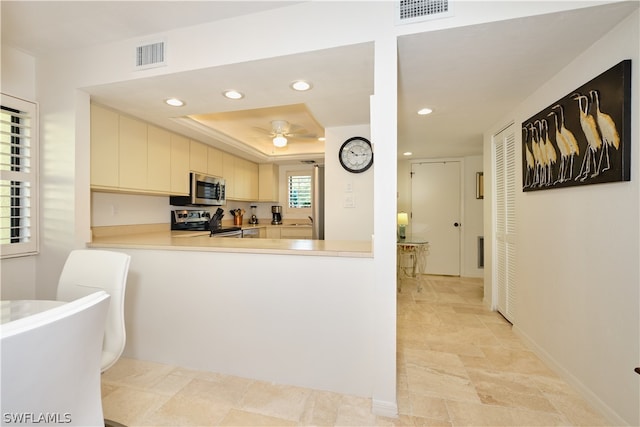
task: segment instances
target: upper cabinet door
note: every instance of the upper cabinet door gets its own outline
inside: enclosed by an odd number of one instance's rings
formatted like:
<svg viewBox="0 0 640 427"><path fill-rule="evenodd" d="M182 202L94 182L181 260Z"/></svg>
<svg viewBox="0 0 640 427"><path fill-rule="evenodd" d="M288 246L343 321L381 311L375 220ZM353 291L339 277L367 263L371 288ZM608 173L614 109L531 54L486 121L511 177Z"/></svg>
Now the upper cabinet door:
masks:
<svg viewBox="0 0 640 427"><path fill-rule="evenodd" d="M96 105L91 105L91 187L98 187L117 188L119 185L119 114L115 112Z"/></svg>
<svg viewBox="0 0 640 427"><path fill-rule="evenodd" d="M176 195L189 195L189 190L190 155L190 142L188 138L175 134L171 134L171 194Z"/></svg>
<svg viewBox="0 0 640 427"><path fill-rule="evenodd" d="M120 188L144 190L147 188L147 127L146 123L120 115L120 150L119 154L120 166Z"/></svg>
<svg viewBox="0 0 640 427"><path fill-rule="evenodd" d="M207 145L196 141L190 140L190 167L191 171L198 172L204 174L208 174L208 160Z"/></svg>
<svg viewBox="0 0 640 427"><path fill-rule="evenodd" d="M265 163L263 164L259 164L259 201L264 202L278 202L279 200L278 193L279 195L279 169L278 165L270 163Z"/></svg>
<svg viewBox="0 0 640 427"><path fill-rule="evenodd" d="M147 189L151 191L157 191L165 194L171 191L171 134L165 130L148 124L147 137L147 147L148 151L147 168Z"/></svg>
<svg viewBox="0 0 640 427"><path fill-rule="evenodd" d="M207 154L208 162L208 174L215 176L222 177L223 175L223 160L222 151L212 147L208 147L208 156Z"/></svg>

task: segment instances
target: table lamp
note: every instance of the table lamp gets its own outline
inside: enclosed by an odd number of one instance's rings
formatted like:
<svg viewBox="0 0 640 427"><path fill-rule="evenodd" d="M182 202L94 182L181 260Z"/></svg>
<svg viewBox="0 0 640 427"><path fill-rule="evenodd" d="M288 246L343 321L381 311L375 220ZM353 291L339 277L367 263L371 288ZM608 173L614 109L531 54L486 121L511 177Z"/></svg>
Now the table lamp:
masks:
<svg viewBox="0 0 640 427"><path fill-rule="evenodd" d="M405 239L406 237L406 227L408 224L408 214L405 212L401 212L397 214L398 234L400 239Z"/></svg>

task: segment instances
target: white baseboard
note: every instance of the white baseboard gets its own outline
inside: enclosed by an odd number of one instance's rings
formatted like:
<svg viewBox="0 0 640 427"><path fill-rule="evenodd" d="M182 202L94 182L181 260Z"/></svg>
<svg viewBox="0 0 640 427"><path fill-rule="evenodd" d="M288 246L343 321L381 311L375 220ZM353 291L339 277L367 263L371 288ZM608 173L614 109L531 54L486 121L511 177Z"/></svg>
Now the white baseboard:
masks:
<svg viewBox="0 0 640 427"><path fill-rule="evenodd" d="M398 418L398 407L396 402L381 401L373 399L372 402L372 413L376 415L383 416L391 418Z"/></svg>
<svg viewBox="0 0 640 427"><path fill-rule="evenodd" d="M604 417L613 425L618 426L625 426L629 425L626 421L621 418L616 412L605 403L595 394L561 365L548 353L542 348L525 333L521 329L514 325L512 329L538 357L544 361L552 370L573 387L577 389L578 393L600 413Z"/></svg>

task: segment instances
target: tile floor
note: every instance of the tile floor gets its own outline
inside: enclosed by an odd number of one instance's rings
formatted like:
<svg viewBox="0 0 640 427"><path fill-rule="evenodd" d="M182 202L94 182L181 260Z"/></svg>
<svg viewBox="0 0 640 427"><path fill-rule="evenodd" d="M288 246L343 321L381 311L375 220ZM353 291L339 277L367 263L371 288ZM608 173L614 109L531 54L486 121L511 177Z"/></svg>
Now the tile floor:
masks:
<svg viewBox="0 0 640 427"><path fill-rule="evenodd" d="M279 385L248 379L123 358L103 376L102 394L105 417L129 426L386 426L601 426L608 423L524 346L499 314L486 311L482 306L482 280L429 276L418 279L403 279L398 299L398 401L400 416L396 419L372 415L370 399L296 387Z"/></svg>

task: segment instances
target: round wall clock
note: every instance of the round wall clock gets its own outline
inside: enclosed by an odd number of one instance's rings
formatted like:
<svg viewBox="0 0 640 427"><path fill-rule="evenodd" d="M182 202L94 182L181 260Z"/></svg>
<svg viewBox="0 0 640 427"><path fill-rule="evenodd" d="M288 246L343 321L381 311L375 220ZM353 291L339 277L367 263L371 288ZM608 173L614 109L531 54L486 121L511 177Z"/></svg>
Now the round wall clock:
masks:
<svg viewBox="0 0 640 427"><path fill-rule="evenodd" d="M338 154L340 163L345 170L354 173L360 173L369 169L373 163L373 153L371 143L365 138L357 136L347 139L342 145Z"/></svg>

